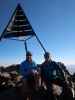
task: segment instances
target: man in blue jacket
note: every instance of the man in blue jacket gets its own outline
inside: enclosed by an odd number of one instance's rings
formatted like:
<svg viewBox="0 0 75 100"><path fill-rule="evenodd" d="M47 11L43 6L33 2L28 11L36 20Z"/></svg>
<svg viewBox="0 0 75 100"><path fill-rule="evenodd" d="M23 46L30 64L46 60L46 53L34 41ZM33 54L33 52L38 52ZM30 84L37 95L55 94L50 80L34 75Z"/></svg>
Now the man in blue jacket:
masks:
<svg viewBox="0 0 75 100"><path fill-rule="evenodd" d="M28 51L26 54L26 60L23 61L20 65L20 72L24 79L27 79L28 78L30 73L31 73L32 70L36 70L37 68L37 67L36 63L32 60L32 56L31 52Z"/></svg>
<svg viewBox="0 0 75 100"><path fill-rule="evenodd" d="M22 82L23 80L23 86L21 88L21 94L24 99L28 99L27 98L28 95L30 98L31 92L30 91L31 89L35 89L35 87L34 83L35 85L33 72L36 72L37 68L37 67L36 63L32 60L32 56L31 52L28 51L26 54L26 61L25 59L22 63L21 61L20 68L20 73L23 77Z"/></svg>

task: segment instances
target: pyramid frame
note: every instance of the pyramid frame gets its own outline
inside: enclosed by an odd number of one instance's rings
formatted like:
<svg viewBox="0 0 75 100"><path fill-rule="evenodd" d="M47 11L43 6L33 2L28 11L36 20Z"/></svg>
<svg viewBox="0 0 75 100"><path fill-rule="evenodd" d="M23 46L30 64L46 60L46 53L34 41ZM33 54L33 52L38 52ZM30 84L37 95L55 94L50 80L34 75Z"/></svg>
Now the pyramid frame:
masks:
<svg viewBox="0 0 75 100"><path fill-rule="evenodd" d="M25 48L27 54L28 49L27 49L27 41L33 37L34 36L35 36L38 42L44 51L45 53L46 52L46 50L38 37L34 31L25 13L24 13L24 11L19 3L14 11L6 27L5 28L0 37L0 40L2 40L2 39L7 39L7 38L13 40L24 42ZM10 29L11 31L9 31L9 34L7 33L8 32L8 30L7 31L8 27L9 27L11 22L12 22L12 19L13 19L14 15L15 15L15 17L17 16L15 14L18 11L18 13L20 13L20 11L24 14L24 16L26 19L28 23L28 29L31 29L31 30L29 30L29 32L26 32L26 30L24 32L22 32L22 35L23 37L25 36L25 37L28 37L27 39L24 38L24 39L20 40L17 37L21 37L21 33L20 36L18 36L18 33L24 30L21 30L21 28L23 28L23 27L20 27L20 26L23 26L21 25L19 26L19 23L21 23L21 21L23 21L23 23L25 23L24 20L17 20L18 22L16 22L17 23L17 26L19 31L18 32L17 31L14 31L15 33L13 34L13 30ZM13 27L14 27L14 25L12 25L12 29L14 29ZM20 19L19 17L16 18ZM20 9L20 10L17 10L17 9ZM14 18L14 21L15 21L15 18ZM16 39L13 38L16 37ZM25 28L27 29L26 27L24 27ZM27 34L24 33L26 32ZM17 35L14 34L16 33ZM16 27L15 29L17 29ZM31 32L30 34L29 32ZM19 15L19 16L21 16ZM24 24L24 25L26 25ZM21 10L22 10L22 11ZM16 25L15 25L16 26ZM7 34L6 33L7 33ZM11 33L12 33L12 34ZM14 36L13 35L14 35ZM28 36L29 36L29 37Z"/></svg>

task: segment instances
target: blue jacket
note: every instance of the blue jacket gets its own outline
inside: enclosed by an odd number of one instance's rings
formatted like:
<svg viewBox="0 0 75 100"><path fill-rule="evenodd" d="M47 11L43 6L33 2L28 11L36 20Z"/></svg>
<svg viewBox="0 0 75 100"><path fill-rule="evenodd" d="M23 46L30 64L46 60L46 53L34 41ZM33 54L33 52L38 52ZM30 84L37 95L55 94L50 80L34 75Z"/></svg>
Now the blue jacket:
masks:
<svg viewBox="0 0 75 100"><path fill-rule="evenodd" d="M25 60L26 61L23 61L20 65L20 70L21 76L22 74L24 78L28 78L28 74L29 75L28 71L33 69L37 69L37 66L35 62L33 60L32 63L29 63L29 62Z"/></svg>

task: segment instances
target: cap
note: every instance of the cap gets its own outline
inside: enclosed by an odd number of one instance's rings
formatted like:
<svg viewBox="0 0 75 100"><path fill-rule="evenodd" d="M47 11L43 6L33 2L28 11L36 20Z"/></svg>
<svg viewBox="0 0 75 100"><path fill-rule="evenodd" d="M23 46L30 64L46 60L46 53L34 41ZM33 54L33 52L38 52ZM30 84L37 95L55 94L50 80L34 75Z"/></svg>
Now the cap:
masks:
<svg viewBox="0 0 75 100"><path fill-rule="evenodd" d="M49 52L45 52L44 57L49 57L50 55L50 53Z"/></svg>
<svg viewBox="0 0 75 100"><path fill-rule="evenodd" d="M26 56L32 56L32 53L28 51L26 54Z"/></svg>

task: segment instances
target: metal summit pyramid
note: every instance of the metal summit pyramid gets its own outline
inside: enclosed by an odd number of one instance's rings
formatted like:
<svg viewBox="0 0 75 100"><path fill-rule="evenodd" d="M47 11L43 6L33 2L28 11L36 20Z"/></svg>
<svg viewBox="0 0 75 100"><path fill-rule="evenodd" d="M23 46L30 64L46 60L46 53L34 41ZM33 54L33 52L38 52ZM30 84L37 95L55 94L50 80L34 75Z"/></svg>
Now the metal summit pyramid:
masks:
<svg viewBox="0 0 75 100"><path fill-rule="evenodd" d="M12 15L10 20L9 20L8 24L3 32L1 36L1 38L10 38L15 37L26 36L35 35L35 34L26 16L23 10L20 5L21 4L18 4L15 10Z"/></svg>
<svg viewBox="0 0 75 100"><path fill-rule="evenodd" d="M24 42L26 51L27 51L27 45L26 41L27 41L33 36L35 36L41 47L43 48L44 52L46 52L46 50L43 45L34 31L26 16L23 10L20 5L21 4L18 4L11 17L11 18L8 23L1 35L0 37L0 41L3 39L7 39L8 38L9 39L10 38L14 40L14 38L16 38L18 39L15 40L21 41L23 41ZM20 40L18 38L18 37L24 37L24 38L24 39ZM25 38L25 36L26 37L28 38L26 40Z"/></svg>

